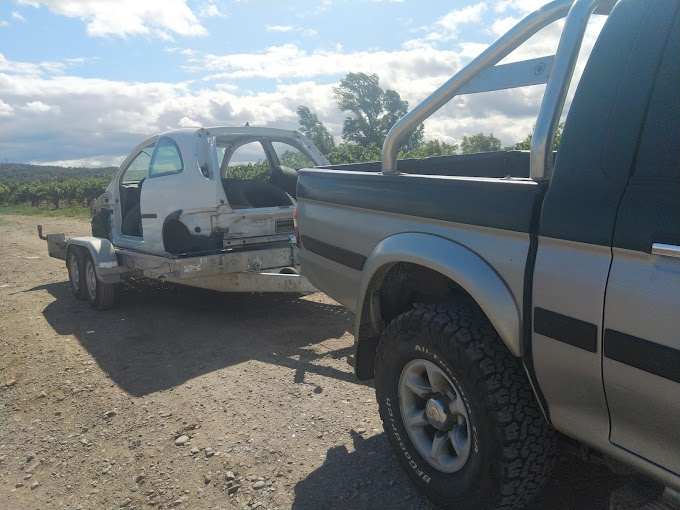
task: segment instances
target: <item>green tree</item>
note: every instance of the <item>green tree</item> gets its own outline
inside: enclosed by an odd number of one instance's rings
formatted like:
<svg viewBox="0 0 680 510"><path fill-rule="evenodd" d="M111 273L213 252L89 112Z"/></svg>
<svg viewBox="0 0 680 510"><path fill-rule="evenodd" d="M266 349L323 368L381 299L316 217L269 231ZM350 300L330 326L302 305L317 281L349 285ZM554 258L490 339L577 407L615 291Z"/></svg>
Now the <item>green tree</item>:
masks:
<svg viewBox="0 0 680 510"><path fill-rule="evenodd" d="M464 136L461 145L461 152L465 154L496 151L501 150L501 140L493 136L493 134L485 135L481 132L470 137Z"/></svg>
<svg viewBox="0 0 680 510"><path fill-rule="evenodd" d="M227 170L227 177L229 178L247 180L255 179L267 181L271 172L267 161L258 161L260 162L235 165L230 165Z"/></svg>
<svg viewBox="0 0 680 510"><path fill-rule="evenodd" d="M424 158L438 156L450 155L455 154L458 148L458 144L451 144L435 139L436 140L431 140L414 150L403 155L404 158Z"/></svg>
<svg viewBox="0 0 680 510"><path fill-rule="evenodd" d="M333 164L346 164L376 161L381 160L381 148L373 142L366 147L353 143L342 143L327 155L328 160Z"/></svg>
<svg viewBox="0 0 680 510"><path fill-rule="evenodd" d="M10 195L11 195L11 191L9 186L2 183L0 183L0 205L3 205L8 202Z"/></svg>
<svg viewBox="0 0 680 510"><path fill-rule="evenodd" d="M316 145L320 152L326 155L335 148L335 142L332 135L322 122L318 118L316 114L312 112L308 107L302 105L297 108L297 114L299 119L300 131Z"/></svg>
<svg viewBox="0 0 680 510"><path fill-rule="evenodd" d="M532 126L532 132L527 135L525 139L515 144L514 149L517 150L530 150L534 131L535 131L535 126ZM552 150L555 151L557 150L561 140L562 132L564 125L564 121L558 125L553 142L552 146Z"/></svg>
<svg viewBox="0 0 680 510"><path fill-rule="evenodd" d="M343 125L342 138L347 143L353 143L366 147L372 144L381 147L390 128L402 117L408 112L408 102L402 100L397 92L392 90L384 91L379 84L379 78L376 74L354 73L349 72L341 81L339 86L334 88L334 98L339 109L352 114L345 119ZM402 151L411 151L422 145L424 128L421 123L402 143Z"/></svg>

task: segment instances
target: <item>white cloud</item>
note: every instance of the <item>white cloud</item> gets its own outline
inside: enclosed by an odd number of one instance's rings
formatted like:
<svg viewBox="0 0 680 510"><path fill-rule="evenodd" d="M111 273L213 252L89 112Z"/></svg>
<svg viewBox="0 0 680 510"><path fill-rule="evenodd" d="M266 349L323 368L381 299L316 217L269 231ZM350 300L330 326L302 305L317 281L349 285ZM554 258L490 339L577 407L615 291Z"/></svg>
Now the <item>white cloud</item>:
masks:
<svg viewBox="0 0 680 510"><path fill-rule="evenodd" d="M57 74L63 72L67 65L63 63L51 61L44 61L39 63L15 62L7 60L1 52L0 54L0 71L4 71L12 73L16 73L24 75L39 76L48 73Z"/></svg>
<svg viewBox="0 0 680 510"><path fill-rule="evenodd" d="M54 106L48 105L40 101L33 101L26 104L22 109L28 112L37 113L44 113L52 111L57 113L61 110L58 106Z"/></svg>
<svg viewBox="0 0 680 510"><path fill-rule="evenodd" d="M34 0L15 0L18 4L22 5L26 5L36 8L40 7L39 6L39 2Z"/></svg>
<svg viewBox="0 0 680 510"><path fill-rule="evenodd" d="M8 104L1 100L0 101L0 117L10 117L15 114L14 113L14 108Z"/></svg>
<svg viewBox="0 0 680 510"><path fill-rule="evenodd" d="M204 5L199 12L199 16L205 18L228 18L229 16L226 12L222 11L218 6L215 0L211 0L208 4Z"/></svg>
<svg viewBox="0 0 680 510"><path fill-rule="evenodd" d="M464 42L457 45L460 49L459 55L463 58L472 60L471 59L475 58L485 50L490 45L484 43L470 42Z"/></svg>
<svg viewBox="0 0 680 510"><path fill-rule="evenodd" d="M537 10L547 3L545 0L496 0L494 7L495 12L503 13L510 9L526 14Z"/></svg>
<svg viewBox="0 0 680 510"><path fill-rule="evenodd" d="M294 27L289 25L266 25L265 29L269 32L289 32L294 30Z"/></svg>
<svg viewBox="0 0 680 510"><path fill-rule="evenodd" d="M495 37L499 37L507 32L518 23L522 19L509 16L509 17L502 18L494 20L490 29L490 31Z"/></svg>
<svg viewBox="0 0 680 510"><path fill-rule="evenodd" d="M332 51L319 51L309 52L294 44L285 44L280 46L273 46L260 53L221 55L206 54L200 64L186 68L193 72L208 73L203 80L231 80L249 78L262 78L286 80L298 78L306 79L322 76L336 77L351 72L377 73L383 82L389 84L433 77L448 77L460 67L460 59L455 51L441 51L430 48L423 48L391 52L381 51L368 51L344 53L341 46Z"/></svg>
<svg viewBox="0 0 680 510"><path fill-rule="evenodd" d="M207 32L186 4L186 0L120 0L112 1L90 0L40 0L30 4L39 3L46 5L53 13L74 18L79 18L85 22L88 35L95 37L100 36L112 36L123 37L141 35L156 37L168 40L172 39L172 34L183 36L205 36Z"/></svg>
<svg viewBox="0 0 680 510"><path fill-rule="evenodd" d="M406 49L410 49L422 47L436 46L440 42L450 41L458 37L459 28L461 25L480 22L482 18L482 13L486 11L487 7L485 3L481 2L461 9L451 11L436 21L433 29L428 28L422 29L428 32L424 37L406 41L403 46Z"/></svg>
<svg viewBox="0 0 680 510"><path fill-rule="evenodd" d="M9 26L9 22L8 22L5 20L0 20L0 27L5 27Z"/></svg>
<svg viewBox="0 0 680 510"><path fill-rule="evenodd" d="M306 37L314 37L318 35L317 30L309 28L305 28L289 25L274 25L266 24L265 28L267 32L277 32L282 33L297 32L301 34Z"/></svg>
<svg viewBox="0 0 680 510"><path fill-rule="evenodd" d="M22 22L26 22L26 20L19 12L15 11L13 11L11 16L13 20L21 21Z"/></svg>

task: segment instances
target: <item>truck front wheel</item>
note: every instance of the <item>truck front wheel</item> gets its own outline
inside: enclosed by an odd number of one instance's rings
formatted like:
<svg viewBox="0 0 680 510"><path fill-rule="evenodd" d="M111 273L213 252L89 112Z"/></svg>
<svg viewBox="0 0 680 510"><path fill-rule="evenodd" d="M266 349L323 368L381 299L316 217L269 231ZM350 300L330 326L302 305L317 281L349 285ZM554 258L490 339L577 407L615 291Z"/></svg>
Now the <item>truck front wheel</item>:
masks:
<svg viewBox="0 0 680 510"><path fill-rule="evenodd" d="M106 283L102 281L97 277L92 256L87 253L83 265L83 274L84 290L85 296L92 307L98 310L105 310L110 308L114 305L115 289L114 284Z"/></svg>
<svg viewBox="0 0 680 510"><path fill-rule="evenodd" d="M475 306L453 306L433 305L411 310L394 319L385 330L377 351L376 388L378 403L386 434L398 461L419 490L441 507L488 510L517 508L528 502L547 480L553 465L554 433L543 417L520 361L509 352L486 317Z"/></svg>

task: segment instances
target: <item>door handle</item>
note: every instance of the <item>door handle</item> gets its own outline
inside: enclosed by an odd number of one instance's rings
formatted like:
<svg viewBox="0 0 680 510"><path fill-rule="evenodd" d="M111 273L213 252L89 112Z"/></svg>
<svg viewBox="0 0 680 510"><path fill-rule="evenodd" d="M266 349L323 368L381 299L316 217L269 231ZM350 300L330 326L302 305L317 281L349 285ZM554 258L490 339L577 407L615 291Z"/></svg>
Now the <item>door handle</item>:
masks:
<svg viewBox="0 0 680 510"><path fill-rule="evenodd" d="M658 243L654 243L652 246L652 254L657 255L676 258L680 258L680 246Z"/></svg>

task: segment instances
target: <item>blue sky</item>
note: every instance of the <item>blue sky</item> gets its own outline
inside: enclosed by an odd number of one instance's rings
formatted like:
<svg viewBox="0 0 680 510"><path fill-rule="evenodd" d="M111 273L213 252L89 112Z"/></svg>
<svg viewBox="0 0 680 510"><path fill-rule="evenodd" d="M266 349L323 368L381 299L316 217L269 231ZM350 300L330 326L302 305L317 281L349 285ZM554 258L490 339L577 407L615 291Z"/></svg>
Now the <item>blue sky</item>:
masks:
<svg viewBox="0 0 680 510"><path fill-rule="evenodd" d="M334 106L332 89L347 72L378 73L383 88L395 89L413 107L526 14L545 3L541 0L440 1L436 0L3 0L0 4L0 157L3 161L92 166L116 164L144 137L174 128L201 125L251 125L297 128L296 106L303 104L314 110L339 141L345 115ZM539 105L543 86L466 96L454 100L425 124L426 139L439 138L452 144L480 131L496 134L506 146L523 138L530 130ZM554 54L560 25L559 21L525 44L510 60ZM585 46L586 52L601 23L595 22Z"/></svg>

